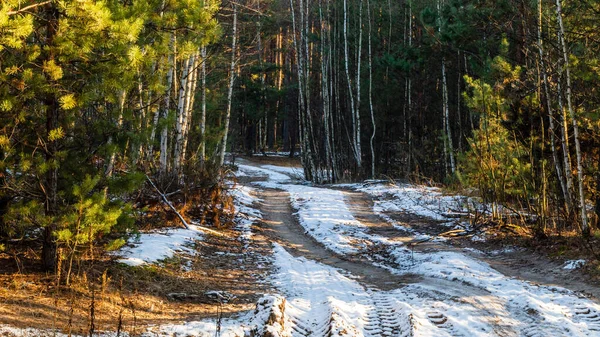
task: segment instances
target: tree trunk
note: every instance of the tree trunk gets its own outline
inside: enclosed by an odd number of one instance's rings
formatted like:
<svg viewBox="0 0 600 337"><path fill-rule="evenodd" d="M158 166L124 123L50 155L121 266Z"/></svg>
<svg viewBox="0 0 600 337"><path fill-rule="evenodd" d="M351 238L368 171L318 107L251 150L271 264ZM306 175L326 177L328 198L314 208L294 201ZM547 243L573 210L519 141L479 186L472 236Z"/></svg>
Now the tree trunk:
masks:
<svg viewBox="0 0 600 337"><path fill-rule="evenodd" d="M578 122L572 106L572 92L569 60L565 38L564 23L563 25L562 14L561 0L556 0L556 12L559 25L559 36L563 57L566 76L566 83L567 105L572 122L574 139L576 150L577 171L578 179L578 186L582 227L581 229L584 236L589 235L589 231L587 217L585 201L584 184L583 167L579 134Z"/></svg>
<svg viewBox="0 0 600 337"><path fill-rule="evenodd" d="M195 95L197 87L198 78L199 56L197 51L192 57L193 60L190 71L192 75L191 76L189 92L188 96L188 100L186 106L187 114L186 112L187 119L185 123L185 127L183 137L182 160L185 160L187 157L187 147L189 139L189 132L192 124L193 118L193 108L195 101Z"/></svg>
<svg viewBox="0 0 600 337"><path fill-rule="evenodd" d="M206 89L206 71L207 53L206 48L204 45L201 49L202 64L201 65L201 73L202 83L201 81L202 88L201 105L200 128L200 155L199 153L200 161L200 165L201 169L204 169L205 162L206 148Z"/></svg>
<svg viewBox="0 0 600 337"><path fill-rule="evenodd" d="M123 116L126 97L126 90L122 89L119 101L119 113L117 121L117 132L121 131L120 129L123 123ZM111 177L113 173L115 161L116 161L116 152L113 151L109 159L105 173L106 176ZM108 145L111 145L113 140L112 135L107 140Z"/></svg>
<svg viewBox="0 0 600 337"><path fill-rule="evenodd" d="M173 89L175 74L176 51L174 50L173 54L169 56L169 63L167 77L167 91L165 97L164 108L162 112L162 117L163 121L167 121L170 107L171 93ZM167 125L164 125L161 132L160 151L160 177L165 178L168 172L168 136L169 138L168 129L169 129ZM173 33L171 40L172 49L174 49L176 44L176 37Z"/></svg>
<svg viewBox="0 0 600 337"><path fill-rule="evenodd" d="M180 85L178 97L178 102L176 124L176 129L175 146L173 158L173 168L175 174L180 175L181 160L183 143L183 139L186 117L186 103L189 90L189 75L188 77L190 60L189 58L183 61L180 81Z"/></svg>
<svg viewBox="0 0 600 337"><path fill-rule="evenodd" d="M546 107L548 111L549 121L550 146L556 172L561 188L565 202L565 206L568 214L572 206L571 196L566 181L565 177L562 172L561 164L558 156L555 144L556 144L555 135L554 115L551 102L547 71L545 65L542 32L543 27L542 10L542 0L538 0L538 45L539 59L542 78L544 90L544 94L546 99Z"/></svg>
<svg viewBox="0 0 600 337"><path fill-rule="evenodd" d="M360 125L357 125L357 121L359 124L359 117L357 120L357 108L355 103L354 92L350 75L349 66L349 57L348 34L348 0L344 0L343 15L344 15L343 24L344 48L344 63L350 104L350 108L352 116L351 120L352 122L352 148L357 167L360 171L362 165L361 161L360 144L360 140L356 138L360 133Z"/></svg>
<svg viewBox="0 0 600 337"><path fill-rule="evenodd" d="M443 113L445 132L444 150L449 159L449 166L451 174L455 174L456 169L453 146L452 141L451 126L449 114L449 105L448 92L447 81L446 66L445 57L442 57L442 62L441 66L442 70L442 91L443 109ZM438 5L438 14L441 18L441 2L442 1L438 0L437 7ZM441 32L441 19L439 19L439 23L438 32Z"/></svg>
<svg viewBox="0 0 600 337"><path fill-rule="evenodd" d="M237 5L233 3L233 16L232 39L232 47L231 54L232 52L230 67L230 74L228 91L227 102L227 109L225 119L225 123L221 145L219 161L219 166L223 166L224 162L227 145L228 136L231 113L233 93L233 87L235 79L236 50L237 34Z"/></svg>
<svg viewBox="0 0 600 337"><path fill-rule="evenodd" d="M45 214L49 217L53 217L57 214L58 208L58 165L54 162L58 160L56 156L58 148L57 140L47 142L46 154L45 159L50 168L46 174L44 187L46 200L45 201ZM49 224L44 229L42 252L41 256L43 269L48 271L56 272L58 262L57 247L55 233L57 226L54 219L51 219ZM48 47L46 61L55 61L54 48L54 41L58 28L60 14L56 4L53 2L47 5L46 12L47 17L46 32L46 44ZM45 98L46 114L46 140L49 140L50 133L59 127L59 104L57 96L54 92L49 92ZM48 82L54 82L48 76L47 78Z"/></svg>
<svg viewBox="0 0 600 337"><path fill-rule="evenodd" d="M369 98L369 107L372 125L373 130L370 139L371 161L371 178L374 179L375 177L375 160L374 141L376 133L376 125L373 106L372 93L372 82L373 78L372 73L372 47L371 40L372 30L370 0L367 0L368 28L368 55L369 77L369 86L368 90Z"/></svg>

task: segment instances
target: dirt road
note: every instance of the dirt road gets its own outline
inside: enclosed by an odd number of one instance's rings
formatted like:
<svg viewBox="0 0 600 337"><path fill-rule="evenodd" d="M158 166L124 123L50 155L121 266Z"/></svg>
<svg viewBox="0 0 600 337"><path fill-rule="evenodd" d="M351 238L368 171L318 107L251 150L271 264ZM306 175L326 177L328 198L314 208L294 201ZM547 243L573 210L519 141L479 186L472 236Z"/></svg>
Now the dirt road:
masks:
<svg viewBox="0 0 600 337"><path fill-rule="evenodd" d="M556 287L550 282L542 286L513 278L528 275L517 268L502 268L505 260L494 261L462 249L437 242L414 246L415 239L409 232L392 225L373 212L373 203L369 196L355 191L298 185L291 175L287 180L284 176L289 169L245 162L240 169L250 177L246 182L258 181L258 192L263 219L256 229L275 244L275 284L284 298L276 322L264 323L281 336L568 336L600 336L600 306L592 300L583 298L565 289ZM407 214L402 216L426 226L434 227L436 222ZM343 245L336 246L336 241L328 238L324 226L345 240ZM349 241L357 249L345 253ZM594 287L581 283L578 290L583 287L591 292ZM542 275L531 280L544 284Z"/></svg>

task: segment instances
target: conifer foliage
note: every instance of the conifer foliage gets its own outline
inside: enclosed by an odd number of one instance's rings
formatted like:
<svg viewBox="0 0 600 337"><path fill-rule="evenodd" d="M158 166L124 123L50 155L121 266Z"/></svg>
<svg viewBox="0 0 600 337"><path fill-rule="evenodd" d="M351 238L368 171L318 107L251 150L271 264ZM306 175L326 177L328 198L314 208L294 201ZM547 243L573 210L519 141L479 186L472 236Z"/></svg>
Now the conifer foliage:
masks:
<svg viewBox="0 0 600 337"><path fill-rule="evenodd" d="M50 271L57 267L58 251L64 251L70 261L85 243L92 245L98 234L109 232L114 225L127 223L130 215L118 197L141 187L143 173L159 172L159 159L164 160L160 173L164 180L179 178L198 141L186 141L195 117L191 114L199 64L207 61L200 56L200 49L214 41L220 32L215 17L219 4L211 1L80 1L10 1L0 4L0 195L2 202L0 229L3 238L17 238L43 231L42 263Z"/></svg>
<svg viewBox="0 0 600 337"><path fill-rule="evenodd" d="M600 214L598 112L598 1L420 0L259 0L237 1L201 0L3 0L0 5L0 245L32 237L42 241L41 261L46 270L55 270L60 257L68 260L90 251L98 237L130 223L133 210L127 198L150 178L161 191L193 190L195 185L214 186L228 150L267 154L267 150L299 151L307 179L318 183L381 177L425 178L474 188L489 202L516 202L538 215L535 226L540 233L550 224L575 225L584 234L590 233ZM595 214L588 212L591 201L595 204Z"/></svg>

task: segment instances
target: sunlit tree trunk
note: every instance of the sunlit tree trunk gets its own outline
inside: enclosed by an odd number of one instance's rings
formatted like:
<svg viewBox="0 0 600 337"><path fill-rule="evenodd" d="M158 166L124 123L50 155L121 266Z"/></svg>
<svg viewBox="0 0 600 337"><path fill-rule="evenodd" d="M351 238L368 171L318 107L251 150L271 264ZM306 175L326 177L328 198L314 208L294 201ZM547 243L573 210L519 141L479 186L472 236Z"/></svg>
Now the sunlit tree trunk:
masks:
<svg viewBox="0 0 600 337"><path fill-rule="evenodd" d="M568 214L572 204L570 192L567 186L566 180L563 174L560 161L557 152L556 148L554 114L552 106L547 73L545 63L542 34L543 25L542 8L542 0L538 0L538 47L540 67L542 78L544 93L546 100L546 107L548 111L549 121L549 129L551 153L552 153L555 169L562 191Z"/></svg>
<svg viewBox="0 0 600 337"><path fill-rule="evenodd" d="M119 99L119 114L117 120L117 129L121 129L123 122L123 116L125 104L126 96L126 90L122 90ZM105 175L109 177L112 176L116 159L116 153L117 152L113 151L108 161L107 167L105 171ZM110 145L112 144L113 140L112 136L109 136L107 143Z"/></svg>
<svg viewBox="0 0 600 337"><path fill-rule="evenodd" d="M578 185L582 227L582 233L587 236L589 232L586 210L584 187L583 167L579 134L578 122L572 106L572 90L570 74L570 66L568 53L565 38L565 32L562 17L562 13L561 0L556 0L556 13L559 26L559 38L562 51L566 81L566 88L567 106L572 123L574 140L576 149L577 172L578 178Z"/></svg>
<svg viewBox="0 0 600 337"><path fill-rule="evenodd" d="M228 136L231 113L233 94L233 88L235 80L236 49L237 37L237 4L233 4L233 17L231 58L229 79L229 83L227 101L227 109L225 118L225 122L222 141L221 145L219 161L219 166L223 166L224 162L227 145Z"/></svg>
<svg viewBox="0 0 600 337"><path fill-rule="evenodd" d="M169 56L169 63L167 77L167 91L165 96L164 107L162 113L162 118L165 123L168 120L168 116L170 107L171 93L173 89L174 80L175 74L176 51L174 50L173 54ZM165 177L168 172L168 128L165 124L161 131L160 154L159 164L160 166L160 176ZM176 38L174 34L171 40L171 44L174 49L176 42Z"/></svg>
<svg viewBox="0 0 600 337"><path fill-rule="evenodd" d="M360 120L357 106L349 68L349 55L348 32L348 1L344 0L343 15L343 26L344 48L344 64L350 104L350 108L352 117L352 146L354 158L359 171L362 165L360 143L360 132ZM361 65L356 65L359 70ZM355 94L359 96L359 92ZM360 64L359 60L356 61ZM362 0L361 1L361 7L362 5ZM360 51L358 53L360 56ZM359 87L358 82L357 85Z"/></svg>
<svg viewBox="0 0 600 337"><path fill-rule="evenodd" d="M189 81L191 76L189 76L190 65L192 62L190 58L188 58L182 63L182 68L178 98L178 104L176 124L176 135L173 161L174 166L173 167L176 174L180 175L180 171L182 163L183 141L185 130L185 123L187 119L186 112L187 114L186 106L189 94Z"/></svg>
<svg viewBox="0 0 600 337"><path fill-rule="evenodd" d="M201 55L202 59L201 68L201 92L201 103L200 128L200 149L199 153L200 161L201 168L204 168L205 163L206 149L206 92L206 69L207 55L206 46L201 47Z"/></svg>
<svg viewBox="0 0 600 337"><path fill-rule="evenodd" d="M444 150L449 160L449 165L450 171L453 175L455 173L456 169L453 146L452 141L451 124L449 114L449 107L448 90L447 83L446 62L445 57L442 57L442 62L441 66L442 72L442 92L443 110L444 126L445 130L444 145ZM441 18L441 3L442 2L438 1L438 13ZM438 29L441 30L441 25L442 23L440 18L439 25L440 25Z"/></svg>
<svg viewBox="0 0 600 337"><path fill-rule="evenodd" d="M298 79L298 118L300 129L300 144L302 153L301 158L304 169L305 178L312 181L316 172L310 145L311 140L309 136L309 125L307 115L310 111L307 111L306 90L307 87L305 83L307 80L304 66L306 61L305 54L303 50L305 45L304 2L300 0L299 5L300 23L296 22L295 8L293 0L290 0L290 9L292 17L292 37L296 59L296 67ZM297 37L297 32L299 32L300 38Z"/></svg>
<svg viewBox="0 0 600 337"><path fill-rule="evenodd" d="M373 107L372 90L373 73L372 66L372 25L370 4L370 0L367 0L367 7L368 29L368 56L369 78L369 85L368 89L369 101L369 107L372 125L373 130L370 139L371 161L371 178L375 178L375 159L374 141L376 134L376 124L374 111Z"/></svg>
<svg viewBox="0 0 600 337"><path fill-rule="evenodd" d="M187 119L185 123L183 143L182 154L182 160L186 160L184 159L187 158L187 147L189 140L189 134L193 119L193 109L195 101L195 96L197 87L199 62L200 57L198 52L195 52L192 58L193 60L190 71L192 75L191 77L188 100L186 106L186 115Z"/></svg>

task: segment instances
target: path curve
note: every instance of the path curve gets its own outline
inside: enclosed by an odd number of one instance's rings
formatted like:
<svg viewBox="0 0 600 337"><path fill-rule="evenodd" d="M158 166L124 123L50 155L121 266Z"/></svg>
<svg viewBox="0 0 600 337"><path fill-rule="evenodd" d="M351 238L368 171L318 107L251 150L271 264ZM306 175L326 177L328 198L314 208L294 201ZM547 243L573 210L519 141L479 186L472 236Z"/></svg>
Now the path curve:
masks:
<svg viewBox="0 0 600 337"><path fill-rule="evenodd" d="M258 197L262 200L260 209L264 213L260 228L264 235L274 240L296 257L301 256L342 270L343 273L369 287L373 287L383 290L389 290L396 289L404 285L422 281L421 277L414 275L396 275L385 269L373 266L369 261L356 257L351 260L342 257L329 250L304 233L304 229L299 225L297 219L293 216L294 212L290 204L289 194L284 191L272 189L264 189L258 192Z"/></svg>

